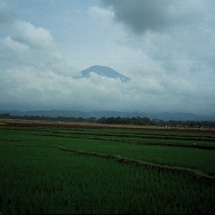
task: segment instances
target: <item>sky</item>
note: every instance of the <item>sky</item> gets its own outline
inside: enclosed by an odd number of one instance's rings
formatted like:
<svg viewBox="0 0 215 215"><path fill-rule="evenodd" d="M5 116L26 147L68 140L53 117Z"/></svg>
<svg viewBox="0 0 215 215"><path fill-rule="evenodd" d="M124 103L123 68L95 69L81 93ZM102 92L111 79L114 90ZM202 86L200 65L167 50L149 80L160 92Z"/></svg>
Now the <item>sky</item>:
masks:
<svg viewBox="0 0 215 215"><path fill-rule="evenodd" d="M18 110L22 111L35 110L64 110L97 111L105 110L116 111L161 113L159 112L181 112L215 116L215 0L209 0L113 0L60 0L0 0L0 110ZM75 78L81 76L81 71L93 65L107 66L122 74L131 78L130 82L122 83L119 79L105 78L91 72L90 78Z"/></svg>

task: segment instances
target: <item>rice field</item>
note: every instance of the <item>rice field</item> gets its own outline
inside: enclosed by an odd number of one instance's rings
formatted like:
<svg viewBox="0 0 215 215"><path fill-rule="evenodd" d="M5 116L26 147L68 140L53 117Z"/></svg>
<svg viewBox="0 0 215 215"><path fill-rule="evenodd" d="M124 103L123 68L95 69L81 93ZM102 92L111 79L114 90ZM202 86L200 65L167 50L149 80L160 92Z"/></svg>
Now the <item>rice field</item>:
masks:
<svg viewBox="0 0 215 215"><path fill-rule="evenodd" d="M0 123L0 214L101 214L146 214L215 214L215 132L211 130L203 130L161 129L141 127L127 127L78 124L58 124L23 122L6 122Z"/></svg>

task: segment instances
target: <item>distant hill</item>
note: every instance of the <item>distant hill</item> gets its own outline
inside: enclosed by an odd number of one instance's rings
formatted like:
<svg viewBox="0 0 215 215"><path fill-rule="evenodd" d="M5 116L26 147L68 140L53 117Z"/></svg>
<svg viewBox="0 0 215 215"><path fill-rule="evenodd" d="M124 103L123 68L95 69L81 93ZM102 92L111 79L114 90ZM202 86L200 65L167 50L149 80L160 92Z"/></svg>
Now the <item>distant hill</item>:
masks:
<svg viewBox="0 0 215 215"><path fill-rule="evenodd" d="M80 78L90 78L90 73L93 72L103 77L112 78L117 79L118 77L121 81L122 82L126 82L130 81L130 78L119 73L112 69L112 68L104 66L95 65L90 67L85 70L81 71L82 77Z"/></svg>
<svg viewBox="0 0 215 215"><path fill-rule="evenodd" d="M12 116L38 116L59 117L57 116L66 117L70 117L79 118L77 117L87 118L94 117L98 119L102 117L138 117L136 116L143 117L147 117L151 119L157 119L165 121L173 120L182 121L215 121L215 116L205 116L197 115L190 113L179 113L181 112L175 113L167 113L169 112L160 113L130 112L105 111L94 111L88 112L76 111L64 110L36 111L29 111L25 112L19 111L12 111L2 110L1 112L0 110L0 114L8 113Z"/></svg>

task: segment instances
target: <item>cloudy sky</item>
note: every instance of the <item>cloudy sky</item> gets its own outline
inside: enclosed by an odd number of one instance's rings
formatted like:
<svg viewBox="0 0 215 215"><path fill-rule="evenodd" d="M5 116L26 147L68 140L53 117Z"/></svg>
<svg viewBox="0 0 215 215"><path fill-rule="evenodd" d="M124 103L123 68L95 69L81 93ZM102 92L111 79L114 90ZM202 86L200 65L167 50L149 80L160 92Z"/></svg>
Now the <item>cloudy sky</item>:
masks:
<svg viewBox="0 0 215 215"><path fill-rule="evenodd" d="M204 115L215 115L215 0L209 0L88 0L18 0L0 0L0 110L50 110L54 109L91 111L96 110L106 110L150 112L186 112ZM120 73L131 78L131 82L123 83L117 79L104 78L92 73L89 79L78 79L74 78L81 75L80 71L94 65L108 66Z"/></svg>

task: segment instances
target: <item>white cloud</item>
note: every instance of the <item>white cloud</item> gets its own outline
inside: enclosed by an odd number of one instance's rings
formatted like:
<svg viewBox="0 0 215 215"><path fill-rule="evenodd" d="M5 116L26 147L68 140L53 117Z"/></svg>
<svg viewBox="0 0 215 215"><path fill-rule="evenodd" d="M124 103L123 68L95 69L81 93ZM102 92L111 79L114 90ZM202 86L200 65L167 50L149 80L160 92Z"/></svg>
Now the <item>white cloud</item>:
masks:
<svg viewBox="0 0 215 215"><path fill-rule="evenodd" d="M14 24L14 30L16 31L15 38L19 41L20 39L20 42L27 43L28 45L38 49L47 50L47 51L53 48L54 46L54 42L52 37L49 31L48 30L41 27L36 27L30 23L23 21L16 21Z"/></svg>
<svg viewBox="0 0 215 215"><path fill-rule="evenodd" d="M0 53L0 58L2 65L10 63L10 66L18 66L16 65L25 66L29 66L38 69L38 73L46 70L50 69L56 72L62 73L73 76L78 74L76 70L74 75L73 73L73 69L68 67L65 63L65 60L57 50L57 48L53 38L49 31L45 29L40 27L36 27L30 23L25 22L21 21L16 21L11 27L13 33L5 38L0 40L0 45L3 52Z"/></svg>
<svg viewBox="0 0 215 215"><path fill-rule="evenodd" d="M12 52L16 52L17 54L21 54L29 50L27 49L29 48L28 46L24 44L14 40L10 37L7 37L3 40L1 40L2 48L5 49L11 50Z"/></svg>
<svg viewBox="0 0 215 215"><path fill-rule="evenodd" d="M90 17L98 23L105 25L111 23L113 19L114 15L114 13L108 10L101 8L97 6L93 6L90 8L89 9L88 13Z"/></svg>

